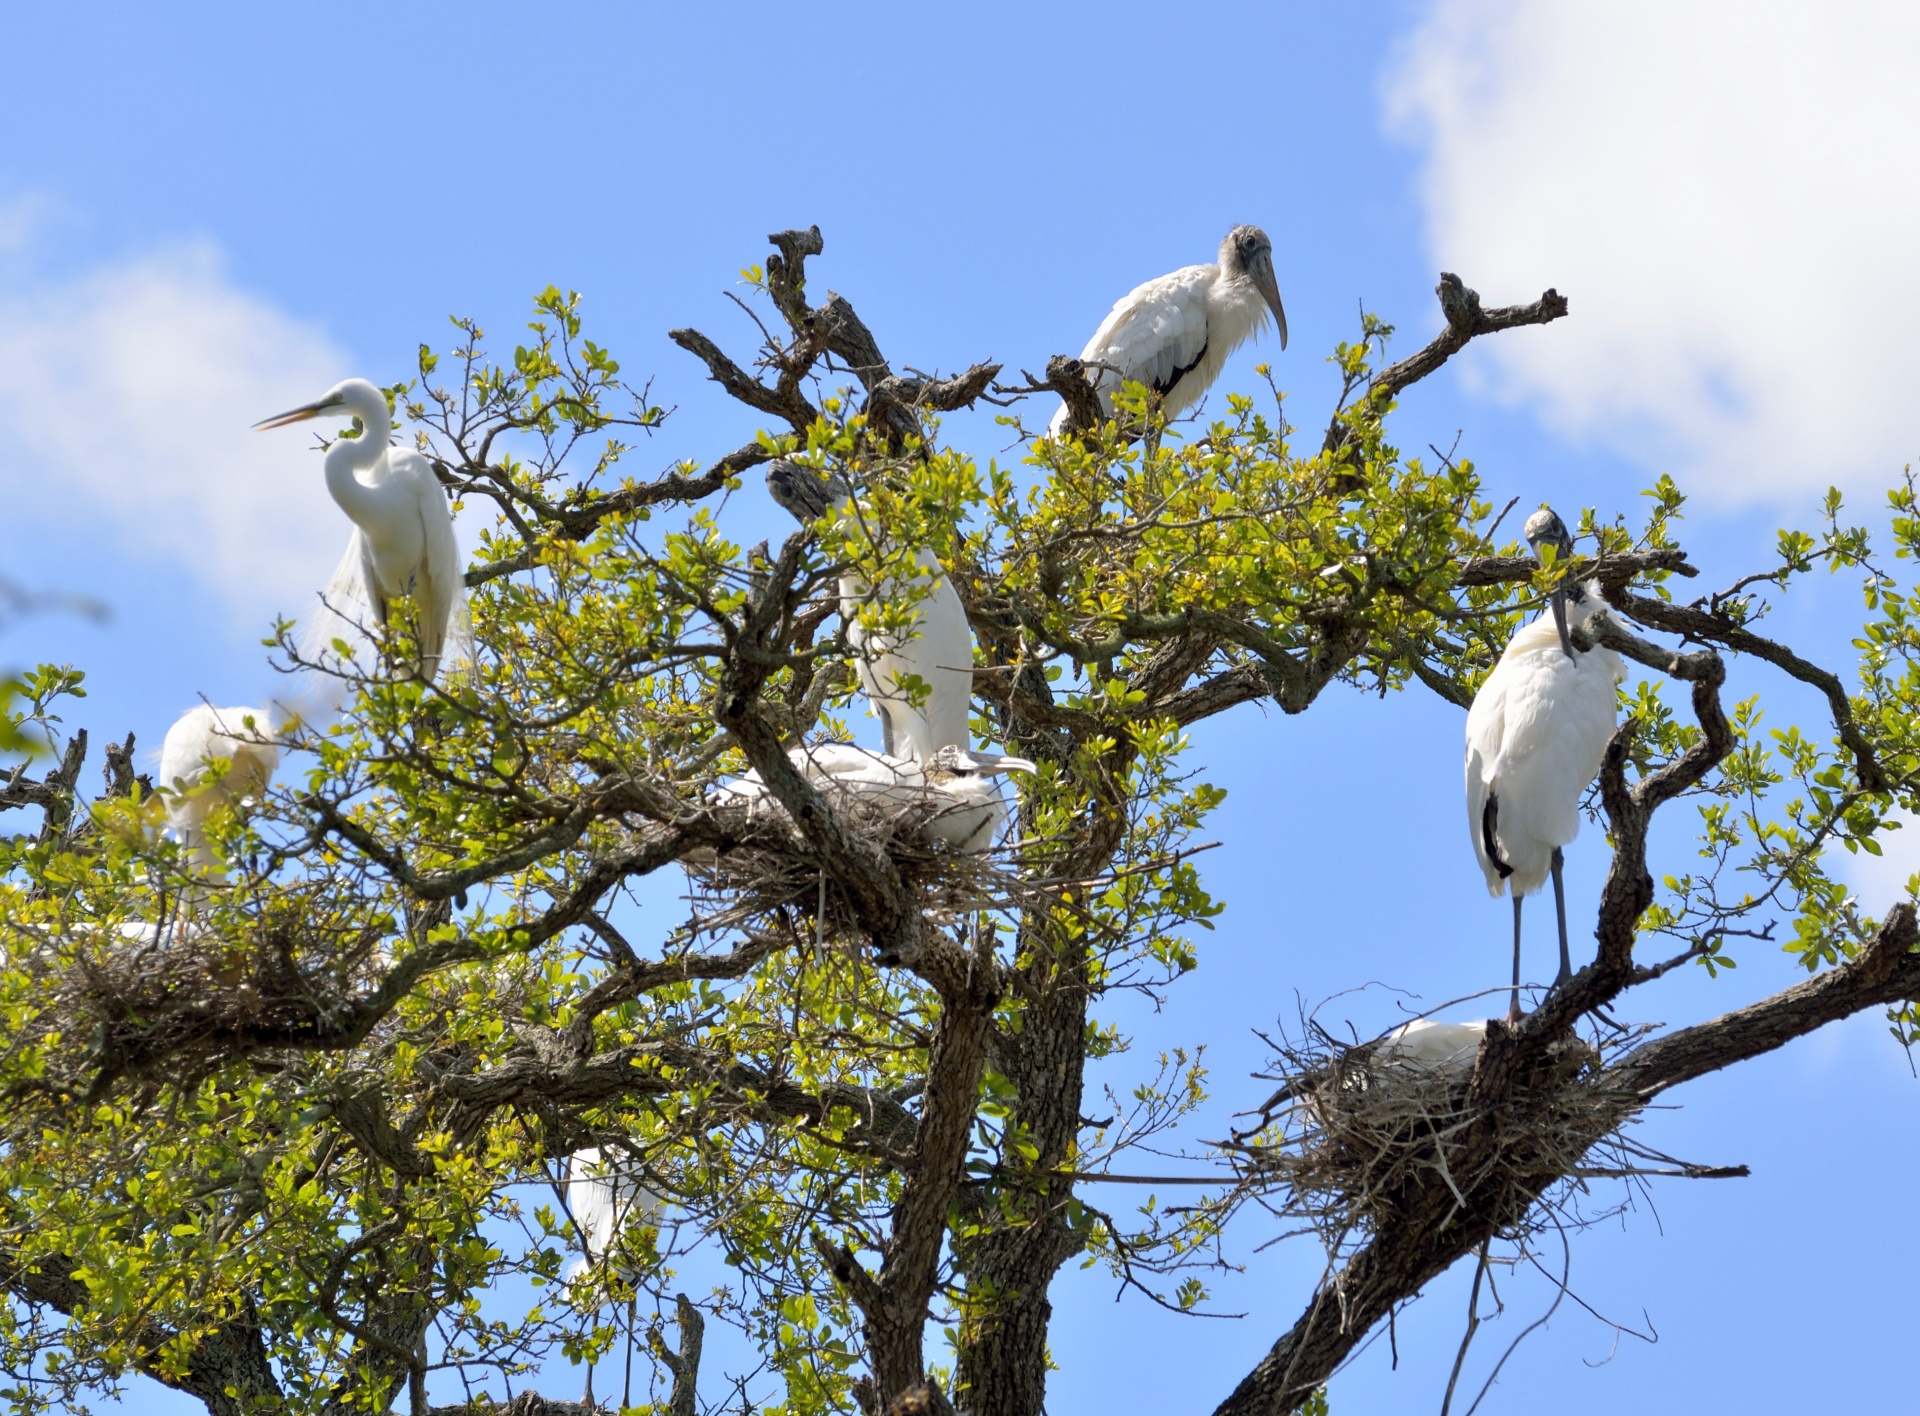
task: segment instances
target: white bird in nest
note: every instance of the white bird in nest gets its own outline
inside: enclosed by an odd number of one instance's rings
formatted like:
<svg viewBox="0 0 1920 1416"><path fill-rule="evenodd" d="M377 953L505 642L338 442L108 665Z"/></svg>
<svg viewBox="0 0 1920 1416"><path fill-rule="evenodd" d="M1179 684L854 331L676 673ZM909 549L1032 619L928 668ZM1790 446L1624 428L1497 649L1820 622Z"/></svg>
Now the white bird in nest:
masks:
<svg viewBox="0 0 1920 1416"><path fill-rule="evenodd" d="M916 572L906 581L887 580L875 587L853 573L840 577L841 609L857 681L882 725L884 754L928 763L942 746L969 746L973 650L970 626L958 596L932 550L922 547L915 552ZM770 462L766 481L773 499L804 523L813 523L832 509L847 510L852 492L842 477L826 478L785 458ZM911 595L911 629L905 633L871 632L858 621L863 604ZM916 680L925 686L925 697L916 707L907 688Z"/></svg>
<svg viewBox="0 0 1920 1416"><path fill-rule="evenodd" d="M605 1265L626 1225L659 1228L666 1213L666 1204L615 1157L607 1156L596 1146L573 1151L568 1161L565 1201L584 1253L568 1270L568 1279L580 1279ZM623 1395L622 1410L629 1406L635 1301L630 1299L628 1316L627 1393ZM589 1363L584 1401L591 1410L595 1405L592 1386L593 1366Z"/></svg>
<svg viewBox="0 0 1920 1416"><path fill-rule="evenodd" d="M1627 676L1620 655L1603 646L1577 653L1570 634L1607 612L1596 587L1575 585L1554 589L1549 610L1516 633L1472 703L1466 726L1465 781L1470 835L1491 895L1510 893L1513 901L1513 990L1509 1018L1519 1017L1522 902L1551 876L1558 923L1560 963L1556 986L1571 975L1563 880L1563 848L1578 834L1581 800L1596 775L1617 720L1617 687ZM1554 544L1562 560L1571 553L1572 539L1560 518L1546 507L1530 516L1524 533L1538 556L1543 545Z"/></svg>
<svg viewBox="0 0 1920 1416"><path fill-rule="evenodd" d="M195 870L216 878L224 873L224 867L206 837L206 824L218 810L230 810L263 797L279 764L285 734L291 723L275 708L216 708L202 704L187 711L168 730L160 753L160 787L167 792L166 807L171 831L187 850Z"/></svg>
<svg viewBox="0 0 1920 1416"><path fill-rule="evenodd" d="M1459 1073L1471 1070L1486 1034L1487 1022L1451 1023L1419 1018L1390 1031L1386 1036L1357 1046L1345 1052L1345 1058L1363 1065L1343 1072L1342 1087L1365 1091L1370 1073L1392 1066L1418 1073ZM1263 1117L1289 1100L1303 1106L1318 1121L1324 1121L1316 1095L1326 1072L1298 1077L1277 1090L1258 1110Z"/></svg>
<svg viewBox="0 0 1920 1416"><path fill-rule="evenodd" d="M336 412L360 420L360 436L338 438L326 452L324 468L328 493L356 526L346 553L325 595L320 627L310 637L310 656L321 659L334 636L352 640L359 628L354 622L362 605L379 631L387 631L396 601L405 598L412 603L417 657L393 667L398 674L433 680L443 665L460 662L471 650L462 566L446 496L429 460L412 449L388 446L392 424L385 393L365 379L348 379L309 404L261 421L255 429L274 429ZM335 623L344 622L349 630L336 636Z"/></svg>
<svg viewBox="0 0 1920 1416"><path fill-rule="evenodd" d="M960 853L973 854L990 848L1007 818L1007 806L993 778L1008 772L1037 770L1028 759L975 751L949 744L936 750L927 761L889 756L850 744L828 743L792 749L788 757L798 771L835 806L847 803L895 817L912 817L928 836ZM721 797L746 802L755 809L780 810L757 771L752 771L718 789Z"/></svg>
<svg viewBox="0 0 1920 1416"><path fill-rule="evenodd" d="M1217 263L1188 266L1141 284L1117 302L1079 356L1090 367L1099 365L1097 389L1103 411L1112 415L1112 394L1126 381L1138 382L1159 396L1161 411L1170 421L1196 405L1218 377L1229 355L1263 328L1270 313L1277 326L1281 350L1287 347L1287 322L1273 266L1271 241L1261 228L1245 224L1231 229L1220 245ZM1064 403L1049 425L1050 437L1064 432L1069 415Z"/></svg>
<svg viewBox="0 0 1920 1416"><path fill-rule="evenodd" d="M1385 1063L1404 1063L1432 1070L1470 1070L1486 1035L1487 1021L1453 1023L1427 1019L1416 1019L1394 1030L1380 1045L1374 1057Z"/></svg>

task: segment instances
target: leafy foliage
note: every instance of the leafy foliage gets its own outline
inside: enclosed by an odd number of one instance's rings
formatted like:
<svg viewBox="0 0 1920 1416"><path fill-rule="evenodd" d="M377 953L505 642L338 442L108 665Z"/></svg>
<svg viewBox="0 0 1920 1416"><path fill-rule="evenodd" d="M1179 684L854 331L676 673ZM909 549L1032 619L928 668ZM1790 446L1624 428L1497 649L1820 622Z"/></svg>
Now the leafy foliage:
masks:
<svg viewBox="0 0 1920 1416"><path fill-rule="evenodd" d="M42 800L44 829L0 840L4 1125L0 1338L18 1410L73 1406L136 1368L244 1411L382 1410L430 1362L482 1387L551 1359L605 1356L631 1303L665 1315L687 1246L714 1245L735 1279L701 1301L757 1344L782 1416L845 1410L898 1389L886 1361L915 1364L926 1319L949 1329L957 1388L982 1390L1033 1273L1084 1255L1183 1310L1204 1307L1206 1268L1223 1263L1229 1187L1191 1207L1108 1213L1085 1182L1177 1126L1207 1095L1198 1053L1159 1058L1103 1123L1080 1116L1086 1065L1127 1048L1102 1008L1120 990L1163 990L1203 962L1216 900L1196 848L1225 792L1184 765L1190 726L1257 700L1303 713L1335 682L1386 694L1416 683L1463 703L1561 567L1468 575L1515 553L1470 461L1406 457L1389 441L1380 321L1333 354L1348 389L1325 445L1301 450L1282 402L1235 397L1202 436L1159 427L1142 390L1121 398L1119 421L985 465L939 439L925 398L919 438L894 436L854 392L756 403L804 410L711 464L630 477L635 444L667 416L584 331L578 296L546 289L526 341L495 363L472 320L392 391L455 497L496 513L469 578L481 651L471 671L433 687L339 664L352 704L336 723L302 729L271 797L212 823L228 875L197 878L139 782L68 811ZM1701 865L1672 874L1637 926L1714 971L1779 918L1809 970L1854 957L1876 928L1822 863L1830 846L1873 852L1914 798L1920 693L1909 589L1881 570L1834 496L1819 534L1782 533L1778 566L1699 607L1731 648L1793 580L1820 566L1864 573L1867 611L1853 719L1885 779L1869 790L1852 747L1735 706L1735 748L1696 786ZM1034 757L1011 842L972 862L904 834L885 848L858 838L784 766L787 746L843 735L857 711L836 583L909 579L919 547L936 549L977 635L975 732ZM629 1226L610 1260L569 1277L564 1157L588 1144L623 1157L672 1208L667 1224ZM860 488L852 509L751 551L730 538L723 494L776 454ZM1631 602L1667 607L1680 493L1663 480L1639 531L1588 514L1581 532L1650 591ZM70 745L56 709L84 692L77 671L47 667L5 684L0 751ZM1667 771L1701 736L1650 679L1627 702L1635 780ZM792 250L753 275L797 333L763 363L784 382L808 349ZM813 814L754 815L715 792L749 766ZM1912 484L1894 494L1896 557L1920 552ZM869 631L906 629L911 600L862 608ZM533 1285L531 1306L498 1298L510 1279ZM691 907L662 922L683 879Z"/></svg>

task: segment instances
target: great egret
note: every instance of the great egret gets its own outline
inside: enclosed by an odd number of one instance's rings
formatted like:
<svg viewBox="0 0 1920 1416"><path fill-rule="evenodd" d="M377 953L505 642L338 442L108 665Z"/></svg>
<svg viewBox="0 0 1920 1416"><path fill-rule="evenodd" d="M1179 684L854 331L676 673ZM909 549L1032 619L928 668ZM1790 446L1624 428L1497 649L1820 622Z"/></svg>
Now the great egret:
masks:
<svg viewBox="0 0 1920 1416"><path fill-rule="evenodd" d="M1192 408L1212 385L1231 353L1262 328L1270 311L1284 351L1288 338L1286 318L1273 266L1271 241L1261 228L1243 224L1230 231L1220 245L1217 263L1188 266L1141 284L1117 302L1081 353L1082 362L1107 366L1099 375L1098 391L1103 411L1112 414L1112 394L1125 381L1135 381L1160 395L1162 412L1170 419ZM1058 436L1065 428L1069 412L1064 405L1053 418L1048 434Z"/></svg>
<svg viewBox="0 0 1920 1416"><path fill-rule="evenodd" d="M622 1230L630 1223L658 1228L666 1210L663 1202L617 1161L604 1156L598 1147L588 1147L573 1152L569 1158L565 1202L581 1241L583 1256L570 1267L568 1277L579 1279L605 1264ZM628 1319L628 1377L630 1385L634 1306L630 1300ZM584 1403L593 1407L592 1367L589 1363ZM622 1409L629 1405L630 1389L623 1397Z"/></svg>
<svg viewBox="0 0 1920 1416"><path fill-rule="evenodd" d="M1571 975L1562 874L1564 846L1578 834L1580 800L1596 774L1616 723L1616 687L1627 675L1619 655L1604 646L1576 653L1569 632L1606 613L1596 589L1573 585L1552 591L1551 610L1517 631L1473 701L1466 726L1465 784L1471 838L1491 895L1512 895L1514 952L1511 1018L1519 1017L1522 901L1552 876L1558 924L1560 964L1556 985ZM1564 559L1573 543L1562 520L1544 507L1526 523L1526 536L1536 553L1551 543Z"/></svg>
<svg viewBox="0 0 1920 1416"><path fill-rule="evenodd" d="M396 666L400 673L433 681L444 659L459 657L466 632L465 593L459 554L446 497L429 461L414 450L388 446L392 425L385 394L366 379L349 379L335 386L317 401L261 421L255 429L270 430L335 412L359 418L361 435L337 439L328 450L323 465L329 493L357 528L326 598L334 611L363 596L377 626L387 629L394 600L405 597L413 601L418 660Z"/></svg>
<svg viewBox="0 0 1920 1416"><path fill-rule="evenodd" d="M928 763L940 747L969 745L972 677L972 636L963 605L932 551L923 547L915 553L916 572L905 581L887 580L875 588L855 574L840 577L841 607L857 681L882 723L884 754ZM846 509L852 494L843 478L827 479L787 459L775 459L769 466L766 482L774 499L803 523L813 523L833 508ZM861 605L903 594L915 595L910 632L869 632L858 620ZM916 707L905 688L915 677L928 687L923 701Z"/></svg>
<svg viewBox="0 0 1920 1416"><path fill-rule="evenodd" d="M1035 771L1035 764L1025 759L975 751L949 744L936 750L926 762L878 754L850 744L830 743L792 749L788 756L798 770L834 804L851 803L892 816L913 815L929 837L965 854L987 850L1007 818L1007 808L992 777L1012 771ZM778 810L757 772L720 787L722 797Z"/></svg>
<svg viewBox="0 0 1920 1416"><path fill-rule="evenodd" d="M166 801L169 826L188 851L195 870L215 877L223 873L221 863L205 837L204 827L215 811L263 796L279 763L285 725L271 710L261 708L215 708L202 704L188 711L168 729L161 751L160 785L170 793Z"/></svg>

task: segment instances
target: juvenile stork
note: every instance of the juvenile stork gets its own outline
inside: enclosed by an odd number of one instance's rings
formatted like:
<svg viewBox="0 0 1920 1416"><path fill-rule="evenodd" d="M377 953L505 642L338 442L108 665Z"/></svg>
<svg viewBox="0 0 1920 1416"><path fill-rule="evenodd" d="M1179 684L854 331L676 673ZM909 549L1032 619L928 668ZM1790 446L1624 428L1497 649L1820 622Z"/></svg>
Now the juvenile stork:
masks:
<svg viewBox="0 0 1920 1416"><path fill-rule="evenodd" d="M1271 311L1283 351L1288 341L1287 322L1273 266L1271 241L1257 226L1241 225L1230 231L1220 245L1217 263L1192 265L1141 284L1115 304L1079 357L1089 366L1100 365L1097 387L1103 412L1112 415L1112 393L1126 381L1139 382L1159 396L1162 413L1171 420L1195 406L1212 385L1231 353L1262 329ZM1049 436L1059 436L1066 428L1069 413L1064 404L1050 423Z"/></svg>
<svg viewBox="0 0 1920 1416"><path fill-rule="evenodd" d="M1549 610L1516 633L1472 703L1466 727L1465 781L1470 834L1491 896L1510 893L1513 901L1513 988L1509 1019L1519 1018L1522 901L1552 876L1561 959L1556 986L1571 974L1562 874L1564 846L1578 834L1580 800L1596 775L1616 722L1616 687L1627 675L1619 655L1604 646L1576 653L1570 634L1606 612L1595 587L1573 585L1553 589ZM1560 517L1544 506L1529 518L1524 532L1537 557L1544 545L1553 544L1564 560L1573 541Z"/></svg>
<svg viewBox="0 0 1920 1416"><path fill-rule="evenodd" d="M841 609L857 681L882 725L884 754L928 764L941 746L968 747L972 681L972 637L962 603L932 551L922 546L915 554L916 572L904 583L893 579L871 587L864 578L851 574L840 577ZM852 493L842 477L828 479L788 459L774 459L765 475L772 498L806 525L850 504ZM906 633L868 632L858 621L861 605L903 593L919 596L913 605L911 627ZM916 678L928 688L924 699L917 707L904 686Z"/></svg>

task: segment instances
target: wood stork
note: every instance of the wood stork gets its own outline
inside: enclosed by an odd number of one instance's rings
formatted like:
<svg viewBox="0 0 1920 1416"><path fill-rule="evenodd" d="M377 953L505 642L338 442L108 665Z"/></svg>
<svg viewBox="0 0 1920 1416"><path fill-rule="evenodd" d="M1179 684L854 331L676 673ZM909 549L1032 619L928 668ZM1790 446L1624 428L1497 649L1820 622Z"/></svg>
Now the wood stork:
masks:
<svg viewBox="0 0 1920 1416"><path fill-rule="evenodd" d="M874 587L857 575L842 575L839 585L847 640L855 652L854 667L857 681L882 725L884 755L929 763L939 748L969 746L973 654L971 632L962 603L932 550L922 547L915 554L916 571L907 581L887 580ZM826 478L785 458L770 462L766 481L773 498L803 523L811 524L832 509L846 510L852 493L843 477ZM913 596L911 632L871 632L857 618L862 605L903 595ZM928 687L923 701L916 707L905 687L916 679Z"/></svg>
<svg viewBox="0 0 1920 1416"><path fill-rule="evenodd" d="M1377 1039L1356 1046L1345 1055L1348 1060L1362 1064L1361 1069L1351 1072L1341 1086L1366 1089L1368 1071L1389 1067L1405 1067L1421 1072L1454 1072L1470 1070L1485 1037L1486 1020L1457 1024L1418 1018ZM1257 1109L1263 1117L1287 1101L1303 1105L1318 1120L1324 1120L1314 1093L1327 1074L1323 1072L1289 1081Z"/></svg>
<svg viewBox="0 0 1920 1416"><path fill-rule="evenodd" d="M1241 225L1230 231L1220 245L1217 263L1189 266L1141 284L1117 302L1079 356L1086 365L1104 365L1097 385L1102 408L1111 415L1112 393L1128 380L1140 383L1159 396L1162 411L1169 420L1192 408L1212 385L1231 353L1260 331L1271 311L1283 351L1288 339L1286 317L1273 267L1271 241L1257 226ZM1064 432L1069 414L1064 404L1051 421L1049 436Z"/></svg>
<svg viewBox="0 0 1920 1416"><path fill-rule="evenodd" d="M353 608L363 601L376 625L385 632L395 601L406 596L413 604L418 657L395 668L400 674L433 680L444 660L463 657L470 632L461 562L446 496L429 461L415 450L388 446L392 425L385 394L369 381L349 378L309 404L261 421L256 430L278 428L336 412L359 418L361 435L337 439L325 454L324 469L329 493L356 528L324 600L334 617L351 620Z"/></svg>
<svg viewBox="0 0 1920 1416"><path fill-rule="evenodd" d="M1619 655L1604 646L1576 653L1569 632L1606 613L1596 589L1575 584L1553 590L1550 609L1516 633L1472 703L1466 727L1465 783L1471 838L1491 895L1512 894L1514 951L1511 1019L1519 1016L1522 898L1539 890L1550 874L1554 889L1560 948L1559 984L1571 974L1562 874L1564 846L1578 834L1580 800L1596 774L1617 720L1616 689L1627 675ZM1564 560L1573 543L1562 520L1547 507L1529 517L1525 533L1537 556L1544 545L1555 545Z"/></svg>
<svg viewBox="0 0 1920 1416"><path fill-rule="evenodd" d="M1487 1020L1464 1023L1453 1023L1417 1018L1390 1033L1374 1055L1383 1062L1410 1064L1427 1070L1470 1070L1486 1035Z"/></svg>
<svg viewBox="0 0 1920 1416"><path fill-rule="evenodd" d="M263 796L279 763L286 723L272 710L261 708L216 708L202 704L188 711L169 728L160 753L160 784L169 794L165 802L171 831L187 849L194 869L215 878L224 873L221 861L205 837L205 826L214 813Z"/></svg>
<svg viewBox="0 0 1920 1416"><path fill-rule="evenodd" d="M975 751L950 744L938 748L927 761L878 754L851 744L829 743L792 749L788 755L796 768L836 806L844 802L896 817L913 816L928 836L960 853L973 854L989 849L1007 818L1007 806L992 778L1005 772L1037 770L1027 759ZM757 772L751 772L719 789L723 798L778 810Z"/></svg>
<svg viewBox="0 0 1920 1416"><path fill-rule="evenodd" d="M570 1155L565 1193L566 1205L580 1239L583 1255L568 1270L570 1280L584 1277L604 1266L623 1229L629 1224L658 1228L665 1213L665 1203L616 1159L605 1156L597 1146L579 1149ZM630 1299L628 1318L628 1392L623 1396L622 1409L629 1407L634 1304ZM589 1363L583 1403L595 1410L592 1383L593 1366Z"/></svg>

